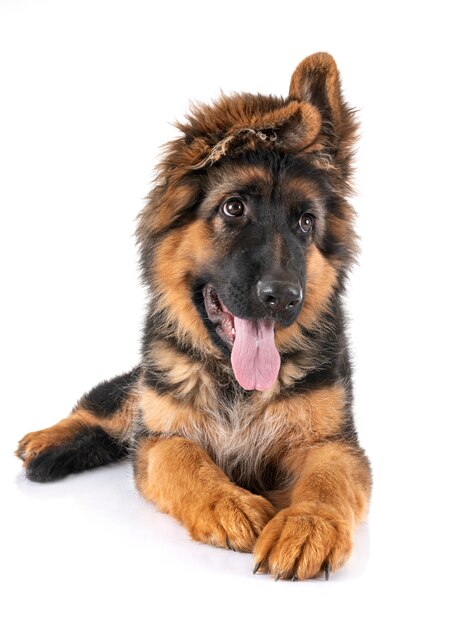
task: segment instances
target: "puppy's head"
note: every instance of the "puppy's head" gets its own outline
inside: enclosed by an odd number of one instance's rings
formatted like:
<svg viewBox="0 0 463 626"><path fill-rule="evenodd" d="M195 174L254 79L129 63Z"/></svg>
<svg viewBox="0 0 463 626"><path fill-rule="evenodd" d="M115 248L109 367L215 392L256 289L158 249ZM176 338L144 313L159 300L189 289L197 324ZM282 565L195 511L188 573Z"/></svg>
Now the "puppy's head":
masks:
<svg viewBox="0 0 463 626"><path fill-rule="evenodd" d="M349 191L350 160L356 127L352 112L342 100L337 67L328 54L316 54L302 61L293 74L287 99L246 94L223 98L213 105L196 106L180 128L182 136L169 144L159 171L157 183L142 214L138 231L144 275L152 293L152 307L162 321L160 332L173 334L179 342L201 351L220 353L230 359L236 379L246 389L266 390L276 382L280 367L280 353L295 346L303 329L316 324L342 280L355 252L351 210L345 199Z"/></svg>

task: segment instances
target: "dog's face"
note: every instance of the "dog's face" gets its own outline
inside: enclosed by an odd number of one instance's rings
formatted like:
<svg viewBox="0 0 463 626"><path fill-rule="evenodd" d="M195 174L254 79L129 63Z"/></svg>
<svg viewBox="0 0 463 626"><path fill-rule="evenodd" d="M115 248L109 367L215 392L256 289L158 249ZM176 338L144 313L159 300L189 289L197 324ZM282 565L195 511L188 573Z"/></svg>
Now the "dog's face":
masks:
<svg viewBox="0 0 463 626"><path fill-rule="evenodd" d="M343 273L351 260L354 245L351 224L351 212L343 197L346 191L350 142L355 128L351 113L346 109L343 114L336 69L328 55L316 55L304 61L294 74L288 100L248 96L224 99L214 107L200 107L182 128L185 136L169 145L162 173L164 178L151 194L151 201L142 216L139 232L145 276L153 293L153 309L163 321L164 332L175 336L180 343L204 351L219 349L231 362L236 379L246 390L271 388L279 374L281 352L295 346L302 330L310 328L336 288L341 287ZM335 135L335 122L346 138Z"/></svg>
<svg viewBox="0 0 463 626"><path fill-rule="evenodd" d="M294 324L301 312L306 294L309 249L316 243L323 245L326 204L328 185L320 173L309 169L294 156L260 149L244 153L235 158L226 159L211 167L204 185L204 198L198 210L198 217L209 225L208 237L210 248L216 252L196 277L193 290L197 307L213 341L231 351L231 359L236 378L245 389L265 389L273 384L280 368L279 354L275 346L275 328L285 328Z"/></svg>
<svg viewBox="0 0 463 626"><path fill-rule="evenodd" d="M295 321L301 309L305 291L307 250L315 235L315 221L318 230L323 228L323 192L315 176L311 177L309 172L303 172L296 159L287 155L256 151L243 154L238 159L225 160L209 173L204 199L199 212L202 218L210 221L214 248L220 251L220 258L208 268L208 281L213 287L213 300L218 296L223 304L234 316L253 320L268 319L286 327ZM206 297L206 304L211 305L210 297Z"/></svg>

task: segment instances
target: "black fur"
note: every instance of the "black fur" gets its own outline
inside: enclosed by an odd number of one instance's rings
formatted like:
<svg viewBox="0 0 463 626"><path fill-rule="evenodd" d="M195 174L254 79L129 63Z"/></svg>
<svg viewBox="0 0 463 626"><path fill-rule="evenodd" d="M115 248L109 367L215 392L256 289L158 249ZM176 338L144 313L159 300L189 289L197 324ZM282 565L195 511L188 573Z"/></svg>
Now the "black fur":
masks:
<svg viewBox="0 0 463 626"><path fill-rule="evenodd" d="M210 176L212 187L216 179L220 180L227 174L233 175L234 168L241 170L247 166L265 166L275 183L271 189L257 181L250 193L248 187L236 189L233 195L244 197L250 217L224 219L224 255L218 265L210 270L210 277L203 277L205 282L212 282L224 304L239 318L256 319L273 316L283 327L292 324L301 310L302 302L288 313L271 313L258 298L256 284L260 277L270 274L298 285L303 289L306 283L305 268L305 256L310 237L303 234L298 227L299 216L304 212L302 203L308 199L290 199L288 195L282 196L282 180L295 174L299 176L300 166L297 159L289 155L269 152L265 150L252 150L241 154L239 158L225 158L211 169ZM275 266L274 241L277 234L281 240L282 258L279 265ZM305 168L304 177L313 180Z"/></svg>
<svg viewBox="0 0 463 626"><path fill-rule="evenodd" d="M83 396L79 403L82 408L90 412L97 417L102 418L109 418L122 407L123 404L127 399L132 387L139 377L141 369L140 367L136 367L128 373L113 378L108 381L103 381Z"/></svg>
<svg viewBox="0 0 463 626"><path fill-rule="evenodd" d="M147 316L143 345L145 383L161 394L175 394L176 386L168 382L163 372L156 370L149 355L159 338L172 345L172 349L188 356L192 363L200 361L217 381L221 394L231 397L236 394L236 380L222 366L230 360L230 349L219 337L205 310L202 288L208 283L213 284L226 306L236 315L247 318L266 317L268 312L261 309L255 293L256 282L263 270L271 265L273 254L271 243L276 234L282 236L285 251L284 266L297 269L299 281L305 286L306 253L310 241L314 241L321 252L328 257L335 257L349 266L352 252L348 245L335 239L327 226L323 235L316 230L307 237L297 229L299 212L311 212L312 206L310 198L284 193L285 180L289 178L304 179L315 185L323 204L323 211L341 219L343 215L337 198L325 173L311 167L305 158L263 149L246 150L237 157L226 157L209 169L209 183L202 186L214 188L216 177L220 180L224 173L232 173L235 166L242 170L246 165L264 167L276 183L270 194L259 180L235 191L233 195L245 195L251 205L254 219L246 224L231 220L226 224L227 236L219 267L210 266L205 274L196 278L192 285L192 300L202 319L212 341L222 351L222 362L208 360L204 354L197 354L190 346L180 345L174 328L169 329L163 310ZM302 329L306 342L301 350L282 354L282 363L294 360L307 368L306 376L280 391L283 396L331 385L338 381L345 385L349 382L348 348L345 336L341 297L344 287L343 272L340 270L338 283L329 306L323 316L323 322L313 331ZM184 212L182 223L198 219L197 208ZM290 325L298 315L300 306L291 315L278 321L281 326ZM210 222L217 217L216 206L206 219Z"/></svg>
<svg viewBox="0 0 463 626"><path fill-rule="evenodd" d="M259 495L264 491L269 491L280 488L288 480L288 476L276 462L267 460L261 471L258 479L249 477L248 479L243 479L239 472L239 467L231 472L230 479L241 487ZM238 474L235 477L234 473Z"/></svg>
<svg viewBox="0 0 463 626"><path fill-rule="evenodd" d="M197 216L199 207L203 198L203 180L206 175L202 172L190 172L184 176L183 183L191 183L197 190L196 196L175 218L173 217L169 224L162 229L157 230L156 236L147 238L141 237L138 242L139 246L139 265L143 281L147 284L151 284L151 275L152 267L157 247L164 239L168 235L173 231L184 226L194 220ZM157 196L162 194L162 186L154 188L149 197L150 201L156 204L157 200Z"/></svg>
<svg viewBox="0 0 463 626"><path fill-rule="evenodd" d="M40 454L30 462L26 469L26 477L36 482L47 482L60 479L70 474L104 465L124 458L128 453L127 445L116 440L99 427L83 427L73 439L64 444L51 448Z"/></svg>

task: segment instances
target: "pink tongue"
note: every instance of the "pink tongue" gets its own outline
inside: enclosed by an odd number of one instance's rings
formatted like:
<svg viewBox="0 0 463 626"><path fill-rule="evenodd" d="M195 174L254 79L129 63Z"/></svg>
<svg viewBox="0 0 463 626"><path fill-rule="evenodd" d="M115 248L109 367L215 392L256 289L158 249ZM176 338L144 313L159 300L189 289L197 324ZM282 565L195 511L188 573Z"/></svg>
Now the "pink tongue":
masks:
<svg viewBox="0 0 463 626"><path fill-rule="evenodd" d="M280 356L275 346L274 339L274 320L245 320L234 316L235 338L231 355L231 362L235 376L239 384L246 390L255 390L263 391L269 389L277 379L280 367Z"/></svg>

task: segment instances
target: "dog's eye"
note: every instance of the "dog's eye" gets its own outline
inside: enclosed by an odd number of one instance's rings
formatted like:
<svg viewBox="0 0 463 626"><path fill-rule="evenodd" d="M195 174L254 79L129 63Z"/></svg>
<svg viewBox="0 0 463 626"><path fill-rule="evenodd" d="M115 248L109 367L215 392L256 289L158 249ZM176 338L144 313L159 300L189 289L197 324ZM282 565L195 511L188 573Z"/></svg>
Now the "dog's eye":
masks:
<svg viewBox="0 0 463 626"><path fill-rule="evenodd" d="M299 227L304 233L308 233L312 230L314 221L314 216L309 213L305 213L300 217L299 222Z"/></svg>
<svg viewBox="0 0 463 626"><path fill-rule="evenodd" d="M240 198L234 197L226 200L222 205L221 209L224 214L229 217L239 217L243 215L245 211L245 206L243 202Z"/></svg>

